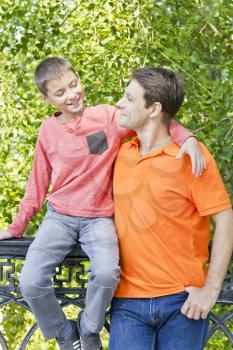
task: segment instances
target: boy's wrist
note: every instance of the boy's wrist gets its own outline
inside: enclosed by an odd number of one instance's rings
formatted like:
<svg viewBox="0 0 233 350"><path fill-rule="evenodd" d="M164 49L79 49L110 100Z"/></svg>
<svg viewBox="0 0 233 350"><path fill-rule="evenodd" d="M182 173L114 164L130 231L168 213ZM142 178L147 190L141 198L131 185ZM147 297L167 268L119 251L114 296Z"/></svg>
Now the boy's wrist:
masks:
<svg viewBox="0 0 233 350"><path fill-rule="evenodd" d="M13 237L14 237L14 234L7 229L6 232L7 233Z"/></svg>
<svg viewBox="0 0 233 350"><path fill-rule="evenodd" d="M183 144L190 138L195 138L199 143L199 140L197 136L193 134L189 135L183 142Z"/></svg>
<svg viewBox="0 0 233 350"><path fill-rule="evenodd" d="M9 226L6 230L6 232L10 235L11 235L12 238L20 238L22 235L19 234L13 231L12 231L10 227Z"/></svg>
<svg viewBox="0 0 233 350"><path fill-rule="evenodd" d="M0 240L9 239L14 237L11 233L6 230L0 230Z"/></svg>

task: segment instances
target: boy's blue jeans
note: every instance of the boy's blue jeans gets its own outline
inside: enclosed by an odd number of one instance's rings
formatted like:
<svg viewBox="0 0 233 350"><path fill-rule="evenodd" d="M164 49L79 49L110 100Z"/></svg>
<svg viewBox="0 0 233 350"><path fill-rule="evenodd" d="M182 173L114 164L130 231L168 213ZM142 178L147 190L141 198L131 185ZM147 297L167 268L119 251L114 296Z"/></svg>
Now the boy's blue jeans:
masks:
<svg viewBox="0 0 233 350"><path fill-rule="evenodd" d="M151 298L114 298L112 302L111 312L110 335L110 343L109 350L200 350L202 349L204 340L207 334L209 320L192 320L181 314L180 310L188 295L189 294L185 292L175 294L161 297Z"/></svg>
<svg viewBox="0 0 233 350"><path fill-rule="evenodd" d="M51 280L59 263L63 261L65 257L72 249L75 244L79 240L83 249L90 259L90 265L88 277L88 283L85 304L85 309L82 315L85 329L91 332L99 332L104 325L106 309L111 302L113 295L119 281L120 268L119 267L119 257L118 240L112 217L87 218L70 216L57 213L49 203L47 203L48 210L45 217L33 242L29 248L24 266L21 273L20 282L20 288L23 296L30 306L36 318L38 324L44 336L48 339L53 338L58 335L64 324L65 316L56 298L53 286Z"/></svg>

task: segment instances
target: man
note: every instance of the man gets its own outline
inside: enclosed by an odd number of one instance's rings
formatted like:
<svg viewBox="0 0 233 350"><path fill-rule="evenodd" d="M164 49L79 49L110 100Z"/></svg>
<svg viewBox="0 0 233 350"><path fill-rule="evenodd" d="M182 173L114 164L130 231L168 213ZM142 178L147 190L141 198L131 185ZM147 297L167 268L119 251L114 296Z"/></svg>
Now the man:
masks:
<svg viewBox="0 0 233 350"><path fill-rule="evenodd" d="M225 189L214 160L204 145L201 146L207 161L207 168L202 176L197 178L191 174L191 164L188 157L176 161L179 149L172 141L167 128L170 120L178 111L183 101L184 95L183 89L172 72L161 68L146 68L135 71L122 99L117 104L122 113L118 124L123 127L136 130L138 137L123 144L116 160L114 175L115 220L119 238L120 247L121 279L112 302L111 315L110 350L120 349L125 350L201 350L208 328L208 314L218 297L232 252L233 242L233 218L230 199ZM210 236L210 215L215 223L215 233L210 263L208 269L208 244Z"/></svg>

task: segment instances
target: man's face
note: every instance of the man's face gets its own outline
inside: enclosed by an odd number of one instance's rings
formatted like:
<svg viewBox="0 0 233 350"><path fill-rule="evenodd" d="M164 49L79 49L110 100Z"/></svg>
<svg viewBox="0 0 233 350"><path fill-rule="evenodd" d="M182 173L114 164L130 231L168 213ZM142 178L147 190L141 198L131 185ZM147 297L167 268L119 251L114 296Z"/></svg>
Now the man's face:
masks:
<svg viewBox="0 0 233 350"><path fill-rule="evenodd" d="M79 77L71 71L68 70L61 75L56 79L49 81L47 85L47 96L44 96L44 99L48 102L54 105L64 114L73 117L83 112L84 92Z"/></svg>
<svg viewBox="0 0 233 350"><path fill-rule="evenodd" d="M119 119L118 124L123 127L130 129L137 129L142 127L148 120L150 114L150 110L145 108L145 101L144 96L145 92L143 87L135 80L133 79L127 87L124 96L118 101L116 105L121 111L121 115Z"/></svg>

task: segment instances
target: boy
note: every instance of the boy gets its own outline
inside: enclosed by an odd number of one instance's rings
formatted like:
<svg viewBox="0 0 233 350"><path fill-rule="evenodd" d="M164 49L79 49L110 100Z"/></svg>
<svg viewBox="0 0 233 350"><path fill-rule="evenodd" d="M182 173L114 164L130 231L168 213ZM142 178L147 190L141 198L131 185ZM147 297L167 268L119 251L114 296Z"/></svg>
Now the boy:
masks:
<svg viewBox="0 0 233 350"><path fill-rule="evenodd" d="M59 347L64 350L79 349L81 345L83 350L96 350L102 348L98 332L103 328L106 309L110 303L118 283L120 275L118 241L113 220L112 183L112 167L122 139L131 134L116 124L120 114L114 107L106 105L88 107L84 105L84 92L78 75L68 61L58 57L50 57L41 62L35 71L35 81L45 101L57 107L59 111L42 123L37 141L33 167L17 216L6 232L0 233L0 239L9 238L13 236L21 237L29 221L42 208L51 180L53 185L47 203L48 210L34 241L30 246L20 278L20 287L23 296L30 306L44 336L48 339L56 337ZM86 307L79 315L77 329L75 321L67 320L55 296L51 281L55 268L71 250L78 238L90 261L89 280L86 297ZM191 134L174 121L170 126L170 132L174 141L181 145ZM195 138L190 138L186 143L194 153L194 162L198 158L198 174L205 163Z"/></svg>

